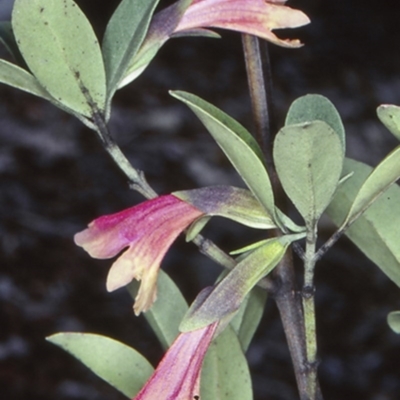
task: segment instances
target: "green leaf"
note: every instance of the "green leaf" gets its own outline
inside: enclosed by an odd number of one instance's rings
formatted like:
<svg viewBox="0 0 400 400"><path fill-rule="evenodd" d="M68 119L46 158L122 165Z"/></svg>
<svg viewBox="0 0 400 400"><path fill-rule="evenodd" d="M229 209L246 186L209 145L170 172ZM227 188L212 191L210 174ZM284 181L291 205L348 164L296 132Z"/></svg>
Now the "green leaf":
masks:
<svg viewBox="0 0 400 400"><path fill-rule="evenodd" d="M239 342L232 328L227 327L221 335L212 342L204 360L201 375L201 400L231 400L235 399L246 400L252 400L253 396L252 391L251 378L247 362Z"/></svg>
<svg viewBox="0 0 400 400"><path fill-rule="evenodd" d="M8 21L0 21L0 39L18 64L20 66L25 69L26 64L20 52L13 33L11 23Z"/></svg>
<svg viewBox="0 0 400 400"><path fill-rule="evenodd" d="M259 287L254 287L244 300L239 310L235 315L230 324L237 336L244 352L246 352L257 328L261 320L264 310L267 298L267 291Z"/></svg>
<svg viewBox="0 0 400 400"><path fill-rule="evenodd" d="M345 220L342 226L349 225L354 221L367 209L395 182L400 178L400 146L399 146L394 150L377 165L372 171L360 188L356 196Z"/></svg>
<svg viewBox="0 0 400 400"><path fill-rule="evenodd" d="M188 308L186 301L178 288L173 281L163 270L159 270L157 285L157 300L149 310L143 314L152 328L164 349L167 350L175 339L179 333L179 325ZM141 283L135 280L126 287L134 299Z"/></svg>
<svg viewBox="0 0 400 400"><path fill-rule="evenodd" d="M16 88L43 98L49 101L53 101L51 96L40 84L35 77L25 70L16 65L6 61L0 59L0 82Z"/></svg>
<svg viewBox="0 0 400 400"><path fill-rule="evenodd" d="M380 120L393 135L400 141L400 107L395 105L380 105L377 109L377 114Z"/></svg>
<svg viewBox="0 0 400 400"><path fill-rule="evenodd" d="M146 68L166 41L170 38L179 22L186 9L188 8L192 0L181 0L174 3L170 6L157 13L153 18L145 39L136 55L130 60L129 65L119 85L119 89L131 82L139 76Z"/></svg>
<svg viewBox="0 0 400 400"><path fill-rule="evenodd" d="M171 95L186 104L197 116L202 122L224 152L254 195L265 208L268 214L272 216L275 223L279 224L275 209L273 192L270 180L264 164L262 152L252 135L241 125L229 116L217 108L196 96L182 91L173 91Z"/></svg>
<svg viewBox="0 0 400 400"><path fill-rule="evenodd" d="M390 327L396 334L400 334L400 311L396 311L389 313L387 317L387 322Z"/></svg>
<svg viewBox="0 0 400 400"><path fill-rule="evenodd" d="M152 17L159 0L123 0L118 7L112 16L107 26L102 45L107 81L108 98L111 99L118 87L127 70L132 59L138 51L146 35Z"/></svg>
<svg viewBox="0 0 400 400"><path fill-rule="evenodd" d="M363 253L379 266L384 273L400 287L400 248L399 244L400 230L400 187L397 185L393 185L359 218L354 223L345 233L360 249ZM344 174L354 172L353 176L339 187L333 200L327 210L329 216L337 226L341 226L351 207L357 194L372 170L372 167L354 160L346 159L344 165Z"/></svg>
<svg viewBox="0 0 400 400"><path fill-rule="evenodd" d="M240 307L247 295L258 282L262 278L272 271L283 257L289 244L293 241L305 237L304 233L295 235L288 235L277 238L269 239L264 245L257 248L237 264L235 268L226 275L222 281L212 288L208 287L201 292L190 307L179 328L183 332L199 329L218 320L232 317Z"/></svg>
<svg viewBox="0 0 400 400"><path fill-rule="evenodd" d="M46 339L69 353L79 360L93 372L125 395L130 398L136 395L151 375L153 371L151 364L139 353L135 350L117 341L107 337L95 334L83 333L72 333L71 332L54 334Z"/></svg>
<svg viewBox="0 0 400 400"><path fill-rule="evenodd" d="M341 142L338 136L329 125L321 121L285 126L279 131L275 139L273 153L277 173L285 191L304 219L308 227L314 226L331 200L339 181L343 163L343 154Z"/></svg>
<svg viewBox="0 0 400 400"><path fill-rule="evenodd" d="M72 0L15 0L12 16L12 26L20 50L28 66L43 87L58 101L68 108L88 118L92 117L95 112L104 112L106 94L105 75L102 57L99 45L92 28L85 16Z"/></svg>
<svg viewBox="0 0 400 400"><path fill-rule="evenodd" d="M290 107L286 117L285 125L291 125L318 120L325 122L337 133L341 140L343 152L345 154L345 130L340 116L337 110L331 101L322 95L314 94L308 94L295 100Z"/></svg>

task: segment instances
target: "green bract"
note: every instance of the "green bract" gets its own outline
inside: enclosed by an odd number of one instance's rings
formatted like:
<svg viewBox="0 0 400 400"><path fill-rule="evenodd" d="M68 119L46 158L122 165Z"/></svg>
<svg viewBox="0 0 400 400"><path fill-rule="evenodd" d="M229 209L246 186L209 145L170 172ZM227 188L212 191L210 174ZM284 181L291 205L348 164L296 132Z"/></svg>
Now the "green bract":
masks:
<svg viewBox="0 0 400 400"><path fill-rule="evenodd" d="M271 272L283 257L289 244L294 241L304 237L304 234L284 236L267 240L265 244L257 248L246 257L238 263L236 267L226 275L224 279L215 286L211 288L207 288L202 291L191 306L180 326L180 331L189 331L201 328L221 319L231 318L241 305L247 295L258 282L262 278Z"/></svg>
<svg viewBox="0 0 400 400"><path fill-rule="evenodd" d="M20 50L27 64L34 75L46 91L59 102L68 108L88 118L92 118L94 113L104 111L106 96L105 74L101 52L97 39L89 22L75 3L71 0L16 0L14 6L12 17L12 27Z"/></svg>
<svg viewBox="0 0 400 400"><path fill-rule="evenodd" d="M321 121L314 121L284 127L279 131L274 142L273 155L278 176L285 191L304 219L308 227L314 227L331 200L336 189L341 175L344 154L340 138L329 125Z"/></svg>
<svg viewBox="0 0 400 400"><path fill-rule="evenodd" d="M192 240L203 228L211 216L218 216L225 217L247 226L260 229L271 229L276 227L271 217L249 190L227 186L214 186L185 191L174 192L173 195L191 204L195 207L204 212L207 216L201 218L192 224L187 234L187 240Z"/></svg>

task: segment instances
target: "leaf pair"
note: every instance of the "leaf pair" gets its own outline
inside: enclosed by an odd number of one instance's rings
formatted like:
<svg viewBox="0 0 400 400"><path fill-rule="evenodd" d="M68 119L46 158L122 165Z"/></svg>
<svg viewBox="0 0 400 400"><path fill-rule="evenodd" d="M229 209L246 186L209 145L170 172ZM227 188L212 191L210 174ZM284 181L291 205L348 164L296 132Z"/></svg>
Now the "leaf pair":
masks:
<svg viewBox="0 0 400 400"><path fill-rule="evenodd" d="M27 65L30 72L4 60L0 60L0 81L48 100L60 108L74 115L91 128L95 118L100 117L109 119L111 99L125 75L129 66L144 40L155 8L159 0L142 1L130 0L123 0L109 21L104 38L103 53L90 23L73 0L15 0L12 16L12 26L3 23L0 27L0 35L21 66Z"/></svg>
<svg viewBox="0 0 400 400"><path fill-rule="evenodd" d="M345 145L344 129L339 115L332 103L321 95L307 95L296 100L290 107L284 127L279 131L274 142L273 155L278 176L285 191L303 218L309 230L313 230L322 214L331 201L339 182L342 171Z"/></svg>

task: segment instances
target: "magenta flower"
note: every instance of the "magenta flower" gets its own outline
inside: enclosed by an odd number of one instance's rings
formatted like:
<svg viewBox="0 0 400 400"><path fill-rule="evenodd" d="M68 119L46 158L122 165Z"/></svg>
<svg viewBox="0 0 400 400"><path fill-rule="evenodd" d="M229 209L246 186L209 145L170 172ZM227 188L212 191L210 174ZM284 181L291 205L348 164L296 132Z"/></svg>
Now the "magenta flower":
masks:
<svg viewBox="0 0 400 400"><path fill-rule="evenodd" d="M129 248L115 261L110 270L107 279L107 290L112 291L128 284L134 279L141 280L141 285L135 303L134 310L137 315L142 311L147 311L156 299L156 287L157 275L160 264L167 250L179 234L192 222L203 214L200 210L172 195L166 195L145 202L117 213L101 217L92 222L87 229L75 235L75 243L85 249L92 257L101 259L111 258L127 247Z"/></svg>
<svg viewBox="0 0 400 400"><path fill-rule="evenodd" d="M300 11L284 6L285 0L193 0L174 30L174 34L206 27L227 29L250 34L257 36L280 46L289 47L297 47L302 44L297 40L287 40L279 39L276 35L272 33L272 30L277 29L298 27L309 23L308 17Z"/></svg>
<svg viewBox="0 0 400 400"><path fill-rule="evenodd" d="M202 364L206 353L215 333L218 323L214 323L201 329L185 333L181 333L174 342L150 378L133 400L153 400L157 399L168 400L187 400L200 399L200 377Z"/></svg>
<svg viewBox="0 0 400 400"><path fill-rule="evenodd" d="M138 77L148 65L164 43L171 37L197 35L218 37L218 35L206 28L219 28L237 31L257 36L279 46L295 48L302 46L299 40L288 40L278 38L272 31L276 29L295 28L308 24L310 20L303 12L285 6L286 0L180 0L155 15L152 21L145 39L139 51L132 60L119 86L122 87Z"/></svg>
<svg viewBox="0 0 400 400"><path fill-rule="evenodd" d="M128 284L134 279L142 281L135 301L134 310L137 315L141 312L148 310L156 299L156 286L158 271L161 262L165 254L177 236L193 222L204 216L220 215L234 220L251 227L266 229L275 227L270 217L248 190L222 186L212 187L179 192L174 195L166 195L145 202L117 213L101 217L90 223L87 229L75 235L75 243L84 248L93 258L106 259L117 256L123 249L128 248L114 263L109 272L106 285L108 291L112 291Z"/></svg>

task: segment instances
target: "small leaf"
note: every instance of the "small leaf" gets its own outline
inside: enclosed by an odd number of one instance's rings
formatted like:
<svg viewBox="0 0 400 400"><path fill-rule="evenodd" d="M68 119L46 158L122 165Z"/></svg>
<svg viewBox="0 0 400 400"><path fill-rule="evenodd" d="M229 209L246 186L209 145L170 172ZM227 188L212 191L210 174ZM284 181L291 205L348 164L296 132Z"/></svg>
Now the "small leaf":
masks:
<svg viewBox="0 0 400 400"><path fill-rule="evenodd" d="M331 200L339 181L343 163L343 156L342 145L338 135L325 122L319 121L286 126L281 129L275 138L273 153L277 173L285 191L304 219L308 227L314 226Z"/></svg>
<svg viewBox="0 0 400 400"><path fill-rule="evenodd" d="M387 317L387 322L390 327L396 334L400 334L400 311L393 311L395 312L390 312Z"/></svg>
<svg viewBox="0 0 400 400"><path fill-rule="evenodd" d="M173 91L171 95L186 104L197 116L203 123L210 133L227 156L237 171L258 200L272 217L275 223L280 224L277 219L272 188L270 180L264 164L262 152L255 140L245 128L229 116L217 108L196 96L185 92L177 91Z"/></svg>
<svg viewBox="0 0 400 400"><path fill-rule="evenodd" d="M400 146L399 146L394 150L375 167L362 185L356 196L347 216L342 226L350 225L354 221L384 193L390 186L400 178Z"/></svg>
<svg viewBox="0 0 400 400"><path fill-rule="evenodd" d="M241 344L243 351L246 352L263 315L267 297L267 291L259 287L255 287L246 297L239 310L235 315L230 324L234 330Z"/></svg>
<svg viewBox="0 0 400 400"><path fill-rule="evenodd" d="M377 114L380 120L393 135L400 141L400 107L395 105L380 105L377 109Z"/></svg>
<svg viewBox="0 0 400 400"><path fill-rule="evenodd" d="M145 1L139 0L123 0L119 5L108 23L104 37L102 46L107 79L108 98L110 99L117 89L127 70L132 59L138 51L146 35L152 17L159 0L149 0Z"/></svg>
<svg viewBox="0 0 400 400"><path fill-rule="evenodd" d="M136 395L153 372L153 368L149 362L139 353L135 350L117 341L107 337L95 334L85 333L73 333L69 332L55 334L47 338L48 341L58 346L78 359L93 372L125 395L130 398Z"/></svg>
<svg viewBox="0 0 400 400"><path fill-rule="evenodd" d="M345 130L340 116L337 110L331 101L322 95L314 94L308 94L295 100L291 105L286 117L285 125L291 125L319 120L326 123L337 133L341 140L343 152L345 154Z"/></svg>
<svg viewBox="0 0 400 400"><path fill-rule="evenodd" d="M248 364L237 337L232 329L228 326L221 335L214 339L210 346L203 363L201 375L201 400L231 400L235 399L246 400L253 400L251 380Z"/></svg>
<svg viewBox="0 0 400 400"><path fill-rule="evenodd" d="M157 289L158 295L156 301L150 309L144 313L144 316L156 335L165 351L167 350L179 333L179 325L188 308L187 304L182 294L171 278L161 269L158 274ZM132 297L135 298L140 285L138 281L134 280L127 288Z"/></svg>
<svg viewBox="0 0 400 400"><path fill-rule="evenodd" d="M264 245L259 247L238 263L234 269L228 273L224 279L212 288L205 288L198 296L191 306L180 326L180 330L184 332L199 329L221 319L231 317L239 308L247 295L258 282L262 278L272 271L283 257L289 244L293 241L306 236L303 234L296 235L288 235L277 238L269 239Z"/></svg>
<svg viewBox="0 0 400 400"><path fill-rule="evenodd" d="M378 265L383 272L400 287L400 248L399 244L400 230L400 187L396 184L391 187L360 217L353 224L345 233L359 248L365 255ZM347 181L339 186L334 198L327 210L327 214L337 226L341 226L358 192L371 172L373 168L356 160L345 159L343 174L354 172L353 176Z"/></svg>
<svg viewBox="0 0 400 400"><path fill-rule="evenodd" d="M20 50L28 66L43 87L58 101L70 109L89 118L97 111L104 111L106 94L104 66L99 45L92 28L86 17L72 0L15 0L12 16L12 26Z"/></svg>

